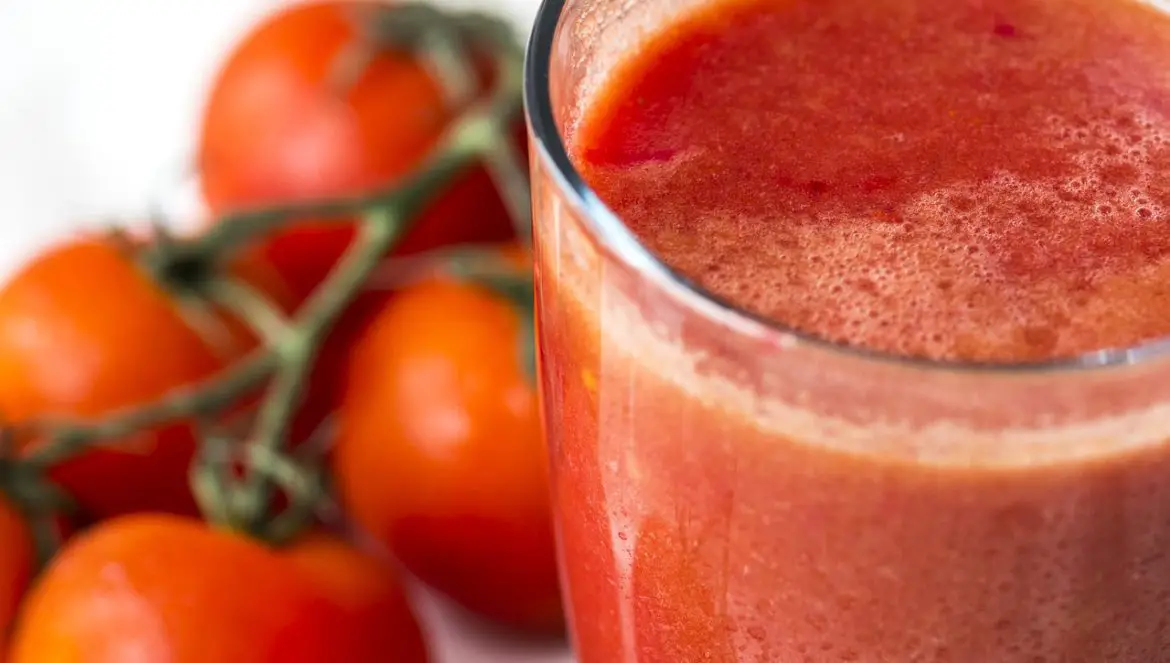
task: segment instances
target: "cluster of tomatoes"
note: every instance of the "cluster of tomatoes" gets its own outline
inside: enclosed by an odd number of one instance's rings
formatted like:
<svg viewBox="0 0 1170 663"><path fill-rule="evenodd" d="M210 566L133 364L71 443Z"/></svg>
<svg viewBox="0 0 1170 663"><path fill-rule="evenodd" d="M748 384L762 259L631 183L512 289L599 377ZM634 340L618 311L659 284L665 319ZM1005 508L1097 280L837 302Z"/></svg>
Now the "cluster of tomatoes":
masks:
<svg viewBox="0 0 1170 663"><path fill-rule="evenodd" d="M318 353L289 437L310 438L328 416L336 423L324 464L349 527L312 526L285 545L274 546L202 520L188 481L203 422L185 418L157 423L50 464L45 474L74 504L61 546L38 574L27 506L3 478L47 443L36 435L12 436L0 470L0 660L9 663L208 663L421 663L428 649L398 574L402 567L472 613L512 628L543 632L559 630L562 621L535 389L524 346L529 319L517 305L493 290L437 273L395 288L366 287L341 316ZM432 149L455 116L432 72L410 51L379 50L343 88L330 84L339 60L363 29L353 18L364 0L314 0L272 14L238 43L212 87L203 122L198 165L204 196L216 219L233 210L361 195L409 175ZM96 235L68 239L34 258L0 289L0 413L6 428L53 420L93 421L158 400L175 390L222 373L248 356L263 341L231 311L212 304L191 308L142 270L123 241ZM386 261L453 245L493 246L520 279L529 279L528 254L487 170L473 165L424 211ZM313 293L355 239L352 224L297 218L230 263L232 273L285 310L293 311ZM490 68L478 67L485 89L493 78Z"/></svg>

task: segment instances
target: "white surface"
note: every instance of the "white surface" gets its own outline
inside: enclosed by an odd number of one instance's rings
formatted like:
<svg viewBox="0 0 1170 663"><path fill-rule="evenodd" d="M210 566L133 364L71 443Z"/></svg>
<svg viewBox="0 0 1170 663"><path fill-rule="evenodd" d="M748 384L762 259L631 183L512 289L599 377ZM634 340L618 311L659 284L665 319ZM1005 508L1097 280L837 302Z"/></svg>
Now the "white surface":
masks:
<svg viewBox="0 0 1170 663"><path fill-rule="evenodd" d="M247 26L280 0L0 0L0 119L0 278L8 273L35 248L72 229L112 218L145 217L148 199L168 176L184 166L193 138L206 84L224 51ZM527 645L487 634L452 618L430 598L420 604L438 651L437 663L569 663L572 659L562 647ZM536 9L536 0L479 0L527 25Z"/></svg>
<svg viewBox="0 0 1170 663"><path fill-rule="evenodd" d="M193 143L205 90L225 51L253 21L284 0L0 0L0 161L0 277L34 247L66 230L114 216L120 218L145 215L147 198L168 175L183 167ZM457 0L460 4L485 6L512 17L526 30L539 0Z"/></svg>

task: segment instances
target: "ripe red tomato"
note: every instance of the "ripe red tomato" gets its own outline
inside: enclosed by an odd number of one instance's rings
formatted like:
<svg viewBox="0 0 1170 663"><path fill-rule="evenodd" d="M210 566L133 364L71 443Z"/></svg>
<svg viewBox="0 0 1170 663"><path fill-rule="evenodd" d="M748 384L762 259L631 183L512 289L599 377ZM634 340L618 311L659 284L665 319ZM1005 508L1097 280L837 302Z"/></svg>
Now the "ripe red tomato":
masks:
<svg viewBox="0 0 1170 663"><path fill-rule="evenodd" d="M358 195L387 186L417 168L457 113L446 102L441 87L414 55L381 50L349 85L339 85L336 76L341 61L363 37L357 25L362 12L387 7L383 3L358 0L324 0L288 6L261 23L240 41L214 82L203 118L198 160L203 192L214 213L270 204ZM397 249L402 254L449 243L506 239L512 235L512 224L486 170L478 167L468 170L440 200L430 207ZM306 220L292 228L275 234L264 245L265 252L300 297L316 287L353 238L352 225ZM522 124L518 121L515 134L523 140ZM485 83L491 71L482 66Z"/></svg>
<svg viewBox="0 0 1170 663"><path fill-rule="evenodd" d="M287 663L426 663L419 629L389 571L333 540L315 539L288 552L271 550L233 533L216 531L197 521L166 515L134 515L108 521L75 539L52 563L31 591L13 637L11 663L125 663L129 661Z"/></svg>
<svg viewBox="0 0 1170 663"><path fill-rule="evenodd" d="M8 638L13 621L34 567L33 541L30 532L22 516L8 500L0 494L0 662L4 659L2 649Z"/></svg>
<svg viewBox="0 0 1170 663"><path fill-rule="evenodd" d="M58 418L87 421L154 401L175 388L209 378L254 347L256 341L240 321L221 311L211 310L208 328L219 333L200 334L174 298L156 285L115 242L97 238L79 238L62 243L37 256L0 289L0 411L7 423L20 424ZM154 428L85 452L54 467L50 476L66 489L89 515L102 517L144 510L196 513L186 478L196 444L192 421L180 421ZM242 261L235 265L236 275L291 307L276 275L260 261ZM26 451L36 447L40 440L24 440Z"/></svg>
<svg viewBox="0 0 1170 663"><path fill-rule="evenodd" d="M560 628L561 614L547 472L534 386L519 357L522 319L515 307L486 289L448 279L435 279L406 288L387 302L354 348L347 391L340 412L340 433L334 453L335 482L350 513L370 533L387 545L407 568L469 610L510 626L541 630ZM516 272L527 277L527 267Z"/></svg>
<svg viewBox="0 0 1170 663"><path fill-rule="evenodd" d="M339 604L346 612L349 623L364 634L363 639L370 651L386 653L378 660L398 663L419 663L427 660L427 647L413 611L406 598L401 582L389 564L357 549L347 542L329 534L316 533L303 537L281 553L321 587L327 596Z"/></svg>

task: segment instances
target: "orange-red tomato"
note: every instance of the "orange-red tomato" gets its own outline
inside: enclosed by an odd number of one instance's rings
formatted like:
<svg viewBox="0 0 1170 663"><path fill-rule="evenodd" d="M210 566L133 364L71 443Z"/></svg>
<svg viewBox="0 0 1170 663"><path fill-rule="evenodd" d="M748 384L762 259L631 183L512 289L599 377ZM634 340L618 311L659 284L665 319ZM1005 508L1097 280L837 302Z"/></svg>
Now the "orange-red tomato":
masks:
<svg viewBox="0 0 1170 663"><path fill-rule="evenodd" d="M387 6L383 3L358 0L328 0L303 3L282 9L254 28L231 53L212 87L203 118L198 160L203 193L214 213L269 204L358 195L387 186L417 168L456 115L437 82L414 55L383 50L375 53L358 76L342 84L336 74L362 37L358 26L362 11ZM487 172L478 166L470 170L421 217L396 250L403 254L454 242L505 239L512 235L512 225ZM300 297L316 287L353 238L352 226L305 219L301 224L273 235L262 248ZM523 137L522 124L517 123L517 137Z"/></svg>
<svg viewBox="0 0 1170 663"><path fill-rule="evenodd" d="M213 308L208 318L185 313L175 299L151 280L117 244L100 238L77 238L56 246L36 257L0 289L0 412L6 422L18 424L55 419L90 421L154 401L173 389L209 378L254 347L256 340L238 320ZM195 506L188 487L187 475L195 444L193 423L179 420L89 450L54 467L50 475L68 491L88 514L100 517L145 510L195 513ZM235 274L291 307L277 277L260 262L242 261L236 265ZM29 450L41 442L35 439L25 441Z"/></svg>
<svg viewBox="0 0 1170 663"><path fill-rule="evenodd" d="M33 543L29 530L22 516L8 500L0 494L0 661L4 660L2 646L6 643L11 626L21 600L32 573L34 564Z"/></svg>
<svg viewBox="0 0 1170 663"><path fill-rule="evenodd" d="M269 549L233 533L216 531L195 520L165 515L134 515L108 521L76 539L56 558L30 592L13 636L11 663L125 663L129 661L277 663L425 663L426 653L418 644L418 626L404 605L396 583L387 580L381 568L372 568L357 553L347 554L338 542L313 542L289 555ZM403 636L402 649L392 642L395 636Z"/></svg>
<svg viewBox="0 0 1170 663"><path fill-rule="evenodd" d="M359 341L353 353L348 387L340 413L340 433L334 453L335 479L346 507L364 528L390 548L408 569L467 609L507 625L542 630L559 628L561 616L547 473L534 387L519 357L522 318L514 306L481 287L438 278L409 287L390 299Z"/></svg>

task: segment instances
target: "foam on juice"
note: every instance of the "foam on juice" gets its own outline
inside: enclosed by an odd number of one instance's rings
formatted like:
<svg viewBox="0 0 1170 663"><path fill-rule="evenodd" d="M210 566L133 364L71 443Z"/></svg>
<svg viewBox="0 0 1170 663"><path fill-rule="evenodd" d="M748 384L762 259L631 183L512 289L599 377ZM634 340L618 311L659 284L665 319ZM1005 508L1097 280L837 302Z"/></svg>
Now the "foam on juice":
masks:
<svg viewBox="0 0 1170 663"><path fill-rule="evenodd" d="M1170 66L1170 22L1150 8L1117 13L1092 0L967 1L949 9L901 1L901 13L877 3L861 40L842 46L840 10L794 1L750 27L736 26L736 43L723 42L718 31L699 31L673 43L656 68L637 72L639 87L629 96L600 101L581 128L577 159L593 187L668 264L707 289L759 315L823 338L902 355L975 361L1019 362L1061 358L1103 348L1135 345L1170 333ZM955 30L925 31L922 13L951 12ZM779 45L770 37L781 23L796 36Z"/></svg>

